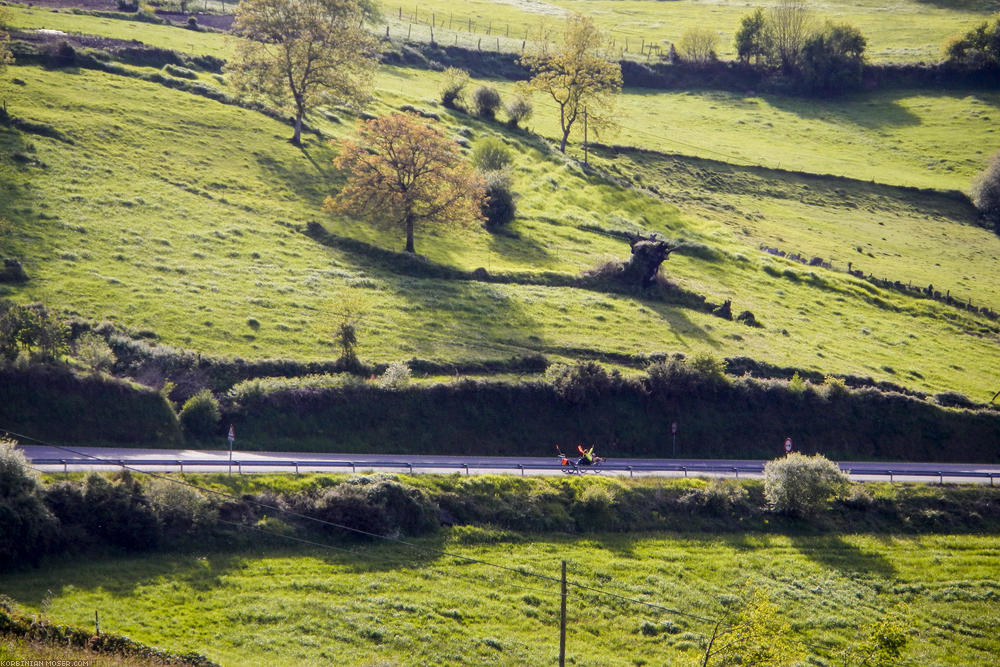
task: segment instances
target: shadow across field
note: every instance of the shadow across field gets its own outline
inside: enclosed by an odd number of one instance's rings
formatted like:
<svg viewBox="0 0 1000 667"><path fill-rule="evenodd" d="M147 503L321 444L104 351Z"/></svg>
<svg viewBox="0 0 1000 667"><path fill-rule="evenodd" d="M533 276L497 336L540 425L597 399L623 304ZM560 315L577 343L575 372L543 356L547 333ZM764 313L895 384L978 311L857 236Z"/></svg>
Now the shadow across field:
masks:
<svg viewBox="0 0 1000 667"><path fill-rule="evenodd" d="M881 554L865 551L847 541L839 535L806 536L791 536L792 544L803 556L816 563L849 575L865 575L891 578L896 576L897 570L887 558Z"/></svg>

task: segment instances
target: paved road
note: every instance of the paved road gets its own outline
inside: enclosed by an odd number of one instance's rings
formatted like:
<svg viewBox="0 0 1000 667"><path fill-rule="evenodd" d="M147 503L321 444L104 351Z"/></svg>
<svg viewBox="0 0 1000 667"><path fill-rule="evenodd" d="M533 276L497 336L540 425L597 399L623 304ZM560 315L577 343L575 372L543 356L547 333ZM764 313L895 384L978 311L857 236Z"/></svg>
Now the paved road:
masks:
<svg viewBox="0 0 1000 667"><path fill-rule="evenodd" d="M503 472L518 474L559 474L564 471L556 457L497 457L470 455L454 456L234 451L232 455L232 472L388 471L477 474ZM48 471L103 469L117 468L123 463L138 469L152 471L183 470L187 472L216 472L229 470L230 452L221 450L181 450L75 447L64 449L48 446L25 446L21 448L36 467ZM839 462L840 467L858 480L932 481L1000 483L1000 464L911 463L907 462ZM760 477L765 460L628 459L611 459L601 467L602 473L632 476L694 476L698 475Z"/></svg>

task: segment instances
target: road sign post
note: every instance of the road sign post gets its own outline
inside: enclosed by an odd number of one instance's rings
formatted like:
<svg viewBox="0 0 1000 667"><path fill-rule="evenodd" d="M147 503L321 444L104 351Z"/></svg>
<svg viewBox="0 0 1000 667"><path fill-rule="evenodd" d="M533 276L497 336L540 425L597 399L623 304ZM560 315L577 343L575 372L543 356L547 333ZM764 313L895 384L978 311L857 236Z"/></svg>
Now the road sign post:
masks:
<svg viewBox="0 0 1000 667"><path fill-rule="evenodd" d="M235 433L234 426L231 424L228 432L229 454L229 469L228 471L231 476L231 471L233 450L233 446L235 438Z"/></svg>
<svg viewBox="0 0 1000 667"><path fill-rule="evenodd" d="M793 442L791 437L786 437L784 441L784 447L786 454L791 453L793 446Z"/></svg>

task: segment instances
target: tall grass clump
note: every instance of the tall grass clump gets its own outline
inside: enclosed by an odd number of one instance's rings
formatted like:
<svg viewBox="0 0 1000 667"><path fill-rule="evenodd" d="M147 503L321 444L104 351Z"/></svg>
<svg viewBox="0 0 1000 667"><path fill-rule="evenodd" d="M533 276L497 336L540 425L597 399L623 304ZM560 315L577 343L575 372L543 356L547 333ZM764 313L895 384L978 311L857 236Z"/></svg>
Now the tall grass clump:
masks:
<svg viewBox="0 0 1000 667"><path fill-rule="evenodd" d="M815 516L828 507L833 498L844 491L849 485L848 478L835 463L818 454L807 456L793 451L785 457L768 462L765 466L764 473L765 494L769 507L776 512L802 518Z"/></svg>

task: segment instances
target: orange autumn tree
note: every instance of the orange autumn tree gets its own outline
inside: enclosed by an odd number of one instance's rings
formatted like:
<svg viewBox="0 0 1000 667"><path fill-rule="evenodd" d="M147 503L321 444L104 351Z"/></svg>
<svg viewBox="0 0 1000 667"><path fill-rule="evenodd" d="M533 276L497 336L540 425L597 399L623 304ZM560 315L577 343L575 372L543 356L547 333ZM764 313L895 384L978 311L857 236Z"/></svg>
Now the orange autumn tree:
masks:
<svg viewBox="0 0 1000 667"><path fill-rule="evenodd" d="M334 161L336 168L349 172L347 183L337 195L326 199L324 207L328 211L342 213L376 224L403 228L406 238L406 252L414 253L414 227L430 224L460 225L483 220L481 211L485 194L484 180L460 154L460 147L439 130L424 123L411 113L396 113L359 124L357 138L340 141L341 153Z"/></svg>

